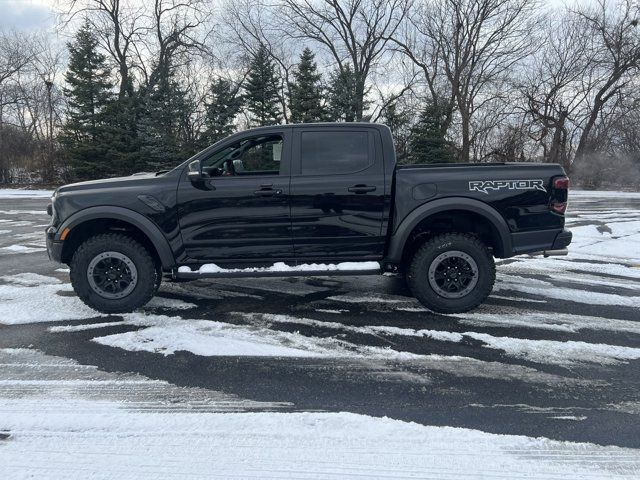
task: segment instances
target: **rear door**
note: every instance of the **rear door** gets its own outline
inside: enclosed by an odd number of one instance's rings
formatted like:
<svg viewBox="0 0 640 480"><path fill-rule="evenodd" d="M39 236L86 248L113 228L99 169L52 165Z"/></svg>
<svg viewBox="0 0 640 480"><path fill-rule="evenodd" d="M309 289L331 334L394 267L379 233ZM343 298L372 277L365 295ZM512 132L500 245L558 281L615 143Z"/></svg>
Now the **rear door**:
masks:
<svg viewBox="0 0 640 480"><path fill-rule="evenodd" d="M289 162L291 142L291 129L283 128L250 133L246 136L223 144L202 161L203 171L209 175L201 182L194 183L184 176L180 183L178 193L180 228L186 252L191 259L199 261L216 261L222 263L246 260L285 260L294 258L291 230L289 198Z"/></svg>
<svg viewBox="0 0 640 480"><path fill-rule="evenodd" d="M312 127L294 128L292 161L291 194L292 231L296 258L300 260L323 259L335 261L351 259L379 259L383 257L385 241L382 226L385 203L385 187L381 144L377 130L360 126Z"/></svg>

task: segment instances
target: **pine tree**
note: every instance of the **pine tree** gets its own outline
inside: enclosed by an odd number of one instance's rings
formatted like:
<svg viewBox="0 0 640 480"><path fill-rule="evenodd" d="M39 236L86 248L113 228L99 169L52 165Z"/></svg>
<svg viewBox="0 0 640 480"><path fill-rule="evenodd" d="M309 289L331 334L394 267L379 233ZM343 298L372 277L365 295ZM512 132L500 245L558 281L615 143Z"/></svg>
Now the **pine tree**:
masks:
<svg viewBox="0 0 640 480"><path fill-rule="evenodd" d="M455 147L445 138L442 127L447 113L445 108L430 101L425 107L420 116L418 121L411 130L410 149L410 161L413 163L448 163L456 161Z"/></svg>
<svg viewBox="0 0 640 480"><path fill-rule="evenodd" d="M184 145L184 120L192 110L189 104L186 90L182 88L176 79L174 69L167 65L158 76L156 83L141 91L141 111L138 126L138 133L140 145L140 157L135 169L146 171L156 171L173 167L193 153Z"/></svg>
<svg viewBox="0 0 640 480"><path fill-rule="evenodd" d="M138 122L141 108L139 95L131 89L130 94L121 98L115 98L107 104L104 111L108 154L111 159L111 167L113 172L118 175L130 175L136 171L139 164L140 156L138 137Z"/></svg>
<svg viewBox="0 0 640 480"><path fill-rule="evenodd" d="M61 137L61 143L66 147L75 176L82 179L113 175L112 158L109 154L109 137L105 112L113 96L111 90L113 85L110 80L110 71L107 65L105 56L98 51L98 41L89 24L85 23L76 33L74 41L67 45L70 56L68 69L65 75L67 86L63 91L68 100L67 119Z"/></svg>
<svg viewBox="0 0 640 480"><path fill-rule="evenodd" d="M321 76L317 71L317 65L314 61L315 57L311 50L307 47L303 51L300 57L300 61L295 71L293 72L294 82L289 85L289 94L290 100L289 104L290 114L290 119L292 123L301 123L322 121L326 119L326 112L322 105L322 87L320 83Z"/></svg>
<svg viewBox="0 0 640 480"><path fill-rule="evenodd" d="M206 130L204 134L204 141L207 145L212 144L224 138L232 133L235 129L233 122L242 107L243 101L242 97L238 93L238 88L229 81L222 79L217 79L210 87L211 100L206 106Z"/></svg>
<svg viewBox="0 0 640 480"><path fill-rule="evenodd" d="M335 121L340 121L353 122L358 120L357 115L358 107L355 99L357 98L356 77L355 72L348 63L344 68L335 71L331 76L329 88L329 114L331 119Z"/></svg>
<svg viewBox="0 0 640 480"><path fill-rule="evenodd" d="M253 123L259 126L271 125L280 123L282 118L281 104L281 100L278 89L278 78L275 66L266 47L262 44L250 62L250 71L246 82L245 89L246 93L245 97L247 108L253 117Z"/></svg>

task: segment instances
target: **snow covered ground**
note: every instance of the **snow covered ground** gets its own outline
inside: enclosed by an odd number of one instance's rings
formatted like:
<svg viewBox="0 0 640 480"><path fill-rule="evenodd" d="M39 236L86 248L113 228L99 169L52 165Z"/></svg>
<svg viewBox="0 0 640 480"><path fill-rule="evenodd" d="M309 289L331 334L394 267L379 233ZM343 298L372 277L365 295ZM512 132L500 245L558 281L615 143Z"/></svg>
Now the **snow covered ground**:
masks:
<svg viewBox="0 0 640 480"><path fill-rule="evenodd" d="M49 394L16 398L0 398L0 411L5 415L1 425L9 436L0 442L0 461L5 478L73 479L100 478L134 479L205 478L313 479L384 478L480 478L485 479L526 478L530 479L569 478L594 479L633 478L640 469L640 457L636 450L509 435L497 435L469 429L431 426L349 413L284 413L274 412L236 413L172 410L159 411L121 402ZM88 380L86 387L99 382Z"/></svg>
<svg viewBox="0 0 640 480"><path fill-rule="evenodd" d="M36 190L14 189L0 189L0 199L16 199L39 198L50 198L53 193L53 190Z"/></svg>
<svg viewBox="0 0 640 480"><path fill-rule="evenodd" d="M133 314L106 317L86 307L73 294L66 269L47 262L42 235L48 219L43 209L51 192L0 191L0 379L0 470L6 478L335 478L640 478L640 203L640 194L612 192L572 192L568 223L575 236L568 256L559 258L521 257L499 261L496 289L486 304L469 314L448 316L431 314L410 296L400 280L389 277L201 280L186 284L166 284L148 306Z"/></svg>

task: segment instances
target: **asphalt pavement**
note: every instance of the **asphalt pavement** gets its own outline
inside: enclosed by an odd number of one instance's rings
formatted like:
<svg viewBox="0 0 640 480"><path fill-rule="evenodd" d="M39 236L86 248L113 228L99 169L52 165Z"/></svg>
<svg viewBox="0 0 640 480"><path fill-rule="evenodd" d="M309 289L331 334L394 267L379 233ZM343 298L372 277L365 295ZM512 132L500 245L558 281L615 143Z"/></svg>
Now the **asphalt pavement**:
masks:
<svg viewBox="0 0 640 480"><path fill-rule="evenodd" d="M640 250L627 255L621 249L634 249L640 236L640 197L601 198L582 194L571 202L570 223L577 231L577 253L561 259L519 258L499 262L496 289L484 306L469 314L446 316L426 311L411 296L402 278L386 276L203 280L186 283L164 283L158 293L162 300L144 309L140 316L177 319L186 326L203 320L228 325L231 332L248 331L245 344L262 335L284 347L304 348L307 341L322 354L306 356L253 355L251 348L222 356L206 350L207 330L198 330L197 348L181 340L173 350L147 348L125 333L149 331L146 341L157 342L162 323L146 324L130 317L72 313L66 320L63 299L75 296L68 287L55 290L23 281L26 273L52 278L62 286L69 283L66 267L49 262L44 247L46 199L0 199L0 288L9 285L0 313L12 315L10 305L18 305L15 295L33 296L33 317L28 323L0 317L0 349L32 349L116 375L138 375L145 378L163 380L178 387L195 387L256 403L236 408L258 410L348 412L398 419L428 425L463 427L488 432L640 448L640 261ZM0 381L21 374L8 362L0 366ZM0 396L19 397L28 393L0 385ZM182 332L172 322L163 341L170 341ZM114 341L97 342L98 337L134 340L120 346ZM79 325L83 328L55 329L51 327Z"/></svg>

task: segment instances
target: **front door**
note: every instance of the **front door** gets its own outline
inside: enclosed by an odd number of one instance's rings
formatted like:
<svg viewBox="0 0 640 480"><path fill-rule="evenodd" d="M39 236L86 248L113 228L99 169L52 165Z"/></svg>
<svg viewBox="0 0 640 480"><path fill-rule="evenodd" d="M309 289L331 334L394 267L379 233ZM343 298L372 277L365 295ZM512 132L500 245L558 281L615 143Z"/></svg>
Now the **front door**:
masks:
<svg viewBox="0 0 640 480"><path fill-rule="evenodd" d="M201 161L205 178L194 183L184 175L180 183L178 194L179 213L182 238L188 258L195 261L234 262L293 258L293 251L290 218L289 193L289 152L290 136L289 129L281 129L258 134L254 133L225 143Z"/></svg>

